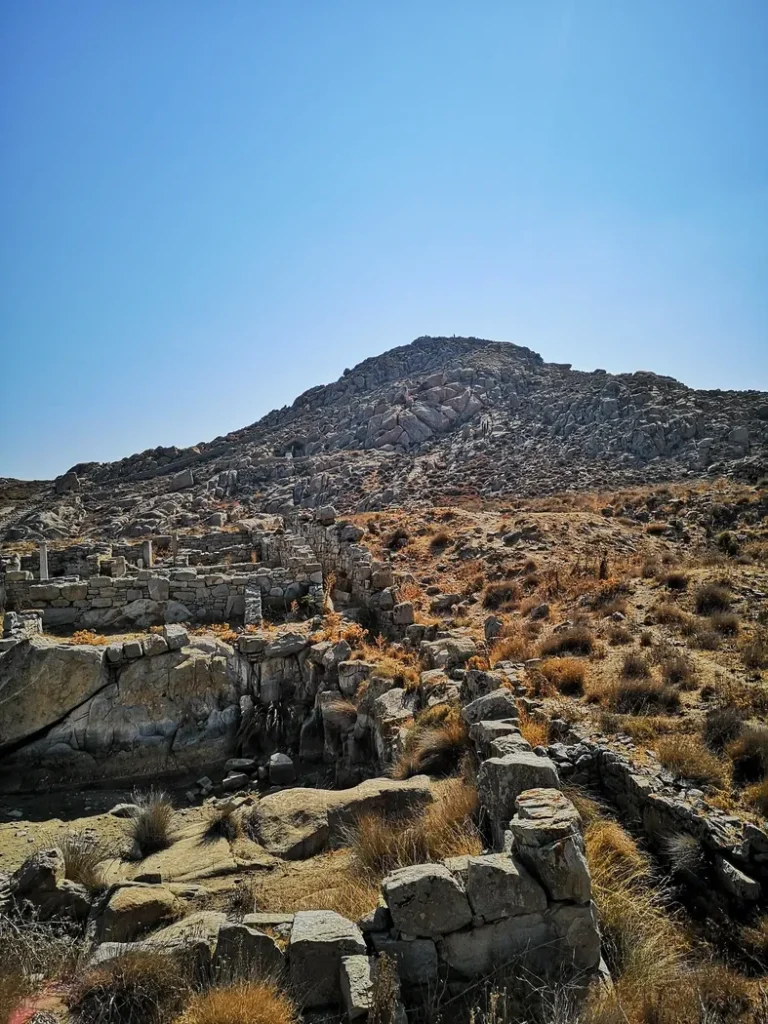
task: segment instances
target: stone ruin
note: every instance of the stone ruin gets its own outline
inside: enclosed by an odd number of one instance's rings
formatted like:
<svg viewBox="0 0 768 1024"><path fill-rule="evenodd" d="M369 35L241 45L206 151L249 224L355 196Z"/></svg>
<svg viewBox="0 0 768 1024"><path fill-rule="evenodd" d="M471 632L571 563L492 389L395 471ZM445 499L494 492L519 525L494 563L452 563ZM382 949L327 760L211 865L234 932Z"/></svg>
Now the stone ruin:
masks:
<svg viewBox="0 0 768 1024"><path fill-rule="evenodd" d="M364 531L350 522L336 522L336 511L327 507L286 522L265 517L275 525L270 529L260 520L245 521L232 530L216 530L201 536L157 537L134 543L79 543L52 550L42 541L38 554L0 558L0 609L40 615L44 629L104 630L139 629L171 623L226 623L260 626L266 614L279 618L296 609L310 617L324 607L323 576L335 578L334 605L343 608L363 607L374 613L381 631L407 616L407 608L396 614L392 572L388 564L375 562L367 549L358 543Z"/></svg>

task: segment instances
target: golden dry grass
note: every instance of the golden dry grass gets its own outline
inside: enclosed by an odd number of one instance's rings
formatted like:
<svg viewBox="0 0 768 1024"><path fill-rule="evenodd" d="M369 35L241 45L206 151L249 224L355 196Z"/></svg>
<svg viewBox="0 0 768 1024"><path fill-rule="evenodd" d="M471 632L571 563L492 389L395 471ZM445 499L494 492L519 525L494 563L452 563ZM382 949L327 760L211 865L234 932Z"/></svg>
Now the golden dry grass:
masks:
<svg viewBox="0 0 768 1024"><path fill-rule="evenodd" d="M95 646L108 645L110 641L106 636L95 633L89 630L79 630L74 632L70 639L70 643L74 645L93 645Z"/></svg>
<svg viewBox="0 0 768 1024"><path fill-rule="evenodd" d="M662 765L680 776L700 785L708 785L717 788L724 788L728 781L728 772L726 764L722 761L706 747L698 735L679 735L660 740L656 746L657 754Z"/></svg>
<svg viewBox="0 0 768 1024"><path fill-rule="evenodd" d="M354 921L376 907L381 892L377 880L363 876L351 852L345 848L316 856L306 861L280 863L270 872L260 872L253 876L251 888L255 905L276 912L293 913L300 910L332 910Z"/></svg>
<svg viewBox="0 0 768 1024"><path fill-rule="evenodd" d="M479 854L482 850L482 842L474 821L478 803L476 789L464 782L455 778L444 785L438 799L418 816L398 824L377 815L363 816L349 832L350 845L357 865L365 876L377 880L396 868L414 864L441 860L446 857L464 854Z"/></svg>
<svg viewBox="0 0 768 1024"><path fill-rule="evenodd" d="M174 1024L296 1024L299 1018L295 1005L285 993L280 990L273 981L250 981L212 990L194 995L182 1014L175 1019Z"/></svg>
<svg viewBox="0 0 768 1024"><path fill-rule="evenodd" d="M520 732L524 739L534 747L545 745L549 742L549 727L546 721L542 721L531 718L523 709L520 714L519 721Z"/></svg>
<svg viewBox="0 0 768 1024"><path fill-rule="evenodd" d="M560 692L566 695L578 695L583 694L586 677L586 667L583 662L571 657L551 658L544 660L537 668L551 684Z"/></svg>
<svg viewBox="0 0 768 1024"><path fill-rule="evenodd" d="M189 990L190 979L177 959L160 952L129 952L103 964L86 970L78 975L68 998L79 1024L161 1024L180 1009Z"/></svg>
<svg viewBox="0 0 768 1024"><path fill-rule="evenodd" d="M402 780L421 774L440 776L450 774L457 769L469 743L467 727L456 706L444 705L424 712L407 735L402 752L392 766L391 773L393 778Z"/></svg>

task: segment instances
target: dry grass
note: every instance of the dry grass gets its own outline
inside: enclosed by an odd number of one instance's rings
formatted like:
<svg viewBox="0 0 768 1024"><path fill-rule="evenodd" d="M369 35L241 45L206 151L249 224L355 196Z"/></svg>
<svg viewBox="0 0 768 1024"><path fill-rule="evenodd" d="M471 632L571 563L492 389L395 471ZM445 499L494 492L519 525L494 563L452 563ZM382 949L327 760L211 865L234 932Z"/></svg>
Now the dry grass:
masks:
<svg viewBox="0 0 768 1024"><path fill-rule="evenodd" d="M489 584L485 589L483 596L483 606L490 610L499 610L506 611L514 609L520 602L520 587L515 581L503 581Z"/></svg>
<svg viewBox="0 0 768 1024"><path fill-rule="evenodd" d="M565 695L581 695L584 691L586 676L586 668L583 662L571 657L547 659L537 666L542 675L561 693Z"/></svg>
<svg viewBox="0 0 768 1024"><path fill-rule="evenodd" d="M205 828L205 837L210 839L220 837L224 838L231 842L240 837L243 831L241 816L237 808L230 804L225 804L218 806L214 806L206 809Z"/></svg>
<svg viewBox="0 0 768 1024"><path fill-rule="evenodd" d="M75 832L67 835L56 843L64 856L65 877L71 881L84 885L90 892L97 892L105 888L102 869L103 862L115 854L109 845L84 832Z"/></svg>
<svg viewBox="0 0 768 1024"><path fill-rule="evenodd" d="M768 817L768 778L764 778L761 782L755 784L744 790L744 799L746 804L758 812L765 817Z"/></svg>
<svg viewBox="0 0 768 1024"><path fill-rule="evenodd" d="M668 686L676 686L684 690L694 689L696 685L696 670L691 660L683 655L673 652L661 652L658 663L662 679Z"/></svg>
<svg viewBox="0 0 768 1024"><path fill-rule="evenodd" d="M576 626L551 635L551 636L541 643L539 650L541 657L556 657L568 655L588 655L592 653L595 647L595 640L591 631L586 626Z"/></svg>
<svg viewBox="0 0 768 1024"><path fill-rule="evenodd" d="M717 788L723 788L728 780L727 766L705 746L698 736L680 735L661 740L656 747L660 762L671 771L699 785L707 785Z"/></svg>
<svg viewBox="0 0 768 1024"><path fill-rule="evenodd" d="M41 991L50 981L67 979L74 974L83 955L83 950L78 939L56 922L40 922L33 918L20 921L5 913L0 914L0 1021L12 1020L11 1014L18 1010L21 1002Z"/></svg>
<svg viewBox="0 0 768 1024"><path fill-rule="evenodd" d="M621 670L621 676L625 679L647 679L651 674L651 667L648 660L645 656L635 652L629 652L623 659Z"/></svg>
<svg viewBox="0 0 768 1024"><path fill-rule="evenodd" d="M419 816L405 821L399 826L388 819L375 815L363 816L350 831L349 838L354 857L361 871L373 879L379 879L396 868L426 862L439 861L446 857L464 854L479 854L482 850L482 842L474 822L478 802L476 789L457 778L446 784L439 798Z"/></svg>
<svg viewBox="0 0 768 1024"><path fill-rule="evenodd" d="M683 571L672 571L663 576L662 581L667 588L672 591L679 592L686 590L689 582L688 576Z"/></svg>
<svg viewBox="0 0 768 1024"><path fill-rule="evenodd" d="M720 753L739 736L744 726L744 712L736 706L725 705L725 706L713 709L707 713L702 729L702 733L705 744L715 752Z"/></svg>
<svg viewBox="0 0 768 1024"><path fill-rule="evenodd" d="M162 1024L180 1010L189 991L190 979L176 958L157 952L129 952L104 964L84 971L77 979L70 996L70 1004L80 1024Z"/></svg>
<svg viewBox="0 0 768 1024"><path fill-rule="evenodd" d="M727 587L713 583L700 586L696 591L694 598L696 612L700 615L711 615L715 613L723 613L729 611L732 599L730 591Z"/></svg>
<svg viewBox="0 0 768 1024"><path fill-rule="evenodd" d="M529 638L525 636L521 630L515 630L495 641L489 650L489 661L492 667L499 662L505 661L524 662L534 657L536 653Z"/></svg>
<svg viewBox="0 0 768 1024"><path fill-rule="evenodd" d="M194 995L181 1015L175 1019L174 1024L295 1024L299 1019L295 1004L277 986L273 981L244 982Z"/></svg>
<svg viewBox="0 0 768 1024"><path fill-rule="evenodd" d="M434 554L439 554L451 543L452 539L451 535L445 530L440 530L431 537L429 544L429 549Z"/></svg>
<svg viewBox="0 0 768 1024"><path fill-rule="evenodd" d="M768 774L768 725L744 726L739 736L727 746L727 752L733 763L734 773L734 780L738 783L754 783L762 781Z"/></svg>
<svg viewBox="0 0 768 1024"><path fill-rule="evenodd" d="M252 896L255 907L277 912L293 913L302 910L332 910L351 920L355 921L376 907L380 895L379 881L363 875L350 851L346 848L318 855L306 861L281 863L269 872L259 872L252 876Z"/></svg>
<svg viewBox="0 0 768 1024"><path fill-rule="evenodd" d="M676 689L654 679L642 678L638 679L624 679L613 682L601 691L600 697L610 708L619 714L636 715L643 715L676 712L680 706L680 696Z"/></svg>
<svg viewBox="0 0 768 1024"><path fill-rule="evenodd" d="M357 719L358 709L354 701L341 697L337 697L323 705L323 719L325 724L341 731L345 731L353 727Z"/></svg>
<svg viewBox="0 0 768 1024"><path fill-rule="evenodd" d="M69 642L74 645L92 645L97 646L108 645L110 641L105 635L97 634L89 630L81 630L73 632Z"/></svg>
<svg viewBox="0 0 768 1024"><path fill-rule="evenodd" d="M744 664L748 669L760 671L768 667L768 639L764 633L754 637L750 642L742 646L741 653Z"/></svg>
<svg viewBox="0 0 768 1024"><path fill-rule="evenodd" d="M547 721L541 721L531 718L524 709L520 712L519 722L519 726L521 734L526 741L533 747L544 746L549 743L549 727Z"/></svg>
<svg viewBox="0 0 768 1024"><path fill-rule="evenodd" d="M173 807L167 794L163 791L152 788L147 793L134 792L132 799L139 811L129 820L128 831L131 839L143 858L169 847L173 841Z"/></svg>
<svg viewBox="0 0 768 1024"><path fill-rule="evenodd" d="M391 773L393 778L403 780L419 774L442 776L450 774L457 769L469 743L467 727L456 708L445 706L447 711L434 711L432 717L422 716L408 734L401 754L394 764ZM433 722L438 715L442 715L442 721Z"/></svg>

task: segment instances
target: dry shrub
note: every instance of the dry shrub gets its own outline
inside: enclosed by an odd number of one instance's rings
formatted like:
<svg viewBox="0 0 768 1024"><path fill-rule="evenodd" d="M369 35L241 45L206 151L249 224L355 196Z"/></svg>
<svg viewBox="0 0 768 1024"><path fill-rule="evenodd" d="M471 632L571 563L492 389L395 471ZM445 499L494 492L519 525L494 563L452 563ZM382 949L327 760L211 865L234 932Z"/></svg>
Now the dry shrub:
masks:
<svg viewBox="0 0 768 1024"><path fill-rule="evenodd" d="M727 752L733 763L734 771L734 780L738 783L753 783L762 781L768 774L768 726L761 725L756 726L745 726L739 736L728 745Z"/></svg>
<svg viewBox="0 0 768 1024"><path fill-rule="evenodd" d="M378 815L363 815L349 831L349 840L355 859L361 870L378 879L397 868L425 862L439 861L446 857L464 854L476 855L482 851L482 842L474 822L478 801L476 789L457 778L447 783L438 800L431 804L417 817L398 823Z"/></svg>
<svg viewBox="0 0 768 1024"><path fill-rule="evenodd" d="M609 706L619 714L641 715L676 712L680 706L680 698L677 690L657 680L640 678L616 681L605 689L603 698Z"/></svg>
<svg viewBox="0 0 768 1024"><path fill-rule="evenodd" d="M206 810L205 837L209 839L221 837L231 842L237 839L242 833L242 823L238 809L232 804L226 803L222 805L210 807Z"/></svg>
<svg viewBox="0 0 768 1024"><path fill-rule="evenodd" d="M450 544L452 539L450 534L445 530L439 530L430 540L429 545L430 551L434 554L440 553Z"/></svg>
<svg viewBox="0 0 768 1024"><path fill-rule="evenodd" d="M659 668L663 680L667 685L676 686L684 690L694 689L696 685L696 674L695 667L689 658L677 653L669 653L659 659Z"/></svg>
<svg viewBox="0 0 768 1024"><path fill-rule="evenodd" d="M534 748L547 745L549 741L549 724L545 721L531 718L527 712L523 709L520 714L519 721L519 726L522 737Z"/></svg>
<svg viewBox="0 0 768 1024"><path fill-rule="evenodd" d="M694 600L696 612L700 615L711 615L715 613L727 612L730 608L732 598L729 589L719 584L712 583L703 585L696 590Z"/></svg>
<svg viewBox="0 0 768 1024"><path fill-rule="evenodd" d="M688 576L684 572L678 571L673 571L668 573L663 577L662 581L667 588L672 591L679 592L683 591L687 588L689 580Z"/></svg>
<svg viewBox="0 0 768 1024"><path fill-rule="evenodd" d="M483 606L488 609L495 610L510 610L518 605L520 598L520 589L518 584L512 580L488 584L483 595Z"/></svg>
<svg viewBox="0 0 768 1024"><path fill-rule="evenodd" d="M189 990L190 978L176 958L161 952L146 952L128 952L105 963L86 970L78 977L70 995L70 1004L80 1024L160 1024L179 1011Z"/></svg>
<svg viewBox="0 0 768 1024"><path fill-rule="evenodd" d="M565 695L579 695L583 694L586 675L586 668L583 662L571 657L545 659L537 668L548 682L555 686L558 691Z"/></svg>
<svg viewBox="0 0 768 1024"><path fill-rule="evenodd" d="M11 1020L23 1000L42 990L48 981L66 979L75 972L84 952L78 939L66 928L54 921L42 922L33 917L21 921L3 912L0 918L0 1021Z"/></svg>
<svg viewBox="0 0 768 1024"><path fill-rule="evenodd" d="M69 642L75 645L94 645L99 646L104 645L108 645L110 641L106 636L97 634L90 630L79 630L74 632Z"/></svg>
<svg viewBox="0 0 768 1024"><path fill-rule="evenodd" d="M655 606L652 610L654 617L659 624L667 625L678 628L686 626L690 617L681 609L676 605L666 601Z"/></svg>
<svg viewBox="0 0 768 1024"><path fill-rule="evenodd" d="M489 659L491 666L503 661L524 662L534 657L535 652L529 639L519 630L515 630L495 641L489 652Z"/></svg>
<svg viewBox="0 0 768 1024"><path fill-rule="evenodd" d="M135 815L129 819L128 832L142 859L154 853L169 847L173 841L173 808L168 795L163 791L152 788L146 793L134 792L132 798L138 809Z"/></svg>
<svg viewBox="0 0 768 1024"><path fill-rule="evenodd" d="M103 862L115 854L109 845L84 832L78 831L67 835L56 843L63 855L64 860L65 876L69 880L83 885L92 892L97 892L105 888L102 867Z"/></svg>
<svg viewBox="0 0 768 1024"><path fill-rule="evenodd" d="M651 676L651 668L647 658L639 653L632 652L625 655L622 663L621 672L621 676L625 679L645 679Z"/></svg>
<svg viewBox="0 0 768 1024"><path fill-rule="evenodd" d="M555 657L567 655L588 655L592 653L595 647L595 641L592 633L586 626L576 626L552 635L540 645L540 653L542 657Z"/></svg>
<svg viewBox="0 0 768 1024"><path fill-rule="evenodd" d="M230 893L227 902L228 912L237 920L241 920L246 914L253 913L257 908L257 900L255 891L252 884L244 880L237 880Z"/></svg>
<svg viewBox="0 0 768 1024"><path fill-rule="evenodd" d="M714 751L720 753L741 734L744 724L744 712L737 707L727 705L708 711L703 726L702 733L705 744Z"/></svg>
<svg viewBox="0 0 768 1024"><path fill-rule="evenodd" d="M323 705L323 720L325 724L341 731L345 731L353 727L356 721L358 713L357 707L353 701L342 697L335 697Z"/></svg>
<svg viewBox="0 0 768 1024"><path fill-rule="evenodd" d="M661 764L678 775L700 785L708 785L722 789L727 780L727 768L701 741L697 736L683 735L663 739L657 745L657 751Z"/></svg>
<svg viewBox="0 0 768 1024"><path fill-rule="evenodd" d="M615 625L609 628L608 636L608 640L611 645L616 646L625 645L633 642L632 632L623 625Z"/></svg>
<svg viewBox="0 0 768 1024"><path fill-rule="evenodd" d="M742 657L745 667L754 670L760 670L768 668L768 640L765 635L759 635L741 648Z"/></svg>
<svg viewBox="0 0 768 1024"><path fill-rule="evenodd" d="M735 636L739 633L740 625L739 615L731 612L720 612L711 616L709 621L712 629L723 636Z"/></svg>
<svg viewBox="0 0 768 1024"><path fill-rule="evenodd" d="M744 791L744 801L751 807L759 812L763 816L768 817L768 777L759 782L749 787Z"/></svg>
<svg viewBox="0 0 768 1024"><path fill-rule="evenodd" d="M243 982L194 995L181 1015L175 1019L174 1024L297 1024L299 1017L294 1003L270 980Z"/></svg>
<svg viewBox="0 0 768 1024"><path fill-rule="evenodd" d="M402 780L421 774L436 776L448 775L457 770L464 752L468 749L469 738L467 728L457 709L453 709L437 724L432 724L429 719L423 718L411 729L406 738L402 753L393 766L392 773L393 778Z"/></svg>

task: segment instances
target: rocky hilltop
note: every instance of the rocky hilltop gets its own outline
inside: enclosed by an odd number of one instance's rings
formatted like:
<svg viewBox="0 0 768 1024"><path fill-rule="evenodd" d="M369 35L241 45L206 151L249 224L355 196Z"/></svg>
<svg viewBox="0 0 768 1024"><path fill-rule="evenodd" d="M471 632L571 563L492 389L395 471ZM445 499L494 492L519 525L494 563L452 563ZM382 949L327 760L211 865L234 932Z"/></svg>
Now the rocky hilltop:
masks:
<svg viewBox="0 0 768 1024"><path fill-rule="evenodd" d="M154 448L111 464L81 463L53 482L21 485L16 481L0 481L0 529L6 540L66 537L88 532L113 537L161 533L211 522L224 502L238 501L254 511L274 512L332 504L344 512L378 510L391 505L422 505L474 496L536 496L572 488L599 488L703 476L733 476L753 483L768 473L768 392L702 391L648 371L617 375L573 370L569 364L548 363L527 347L473 338L424 337L357 364L333 383L310 388L287 407L273 411L251 426L190 448Z"/></svg>

